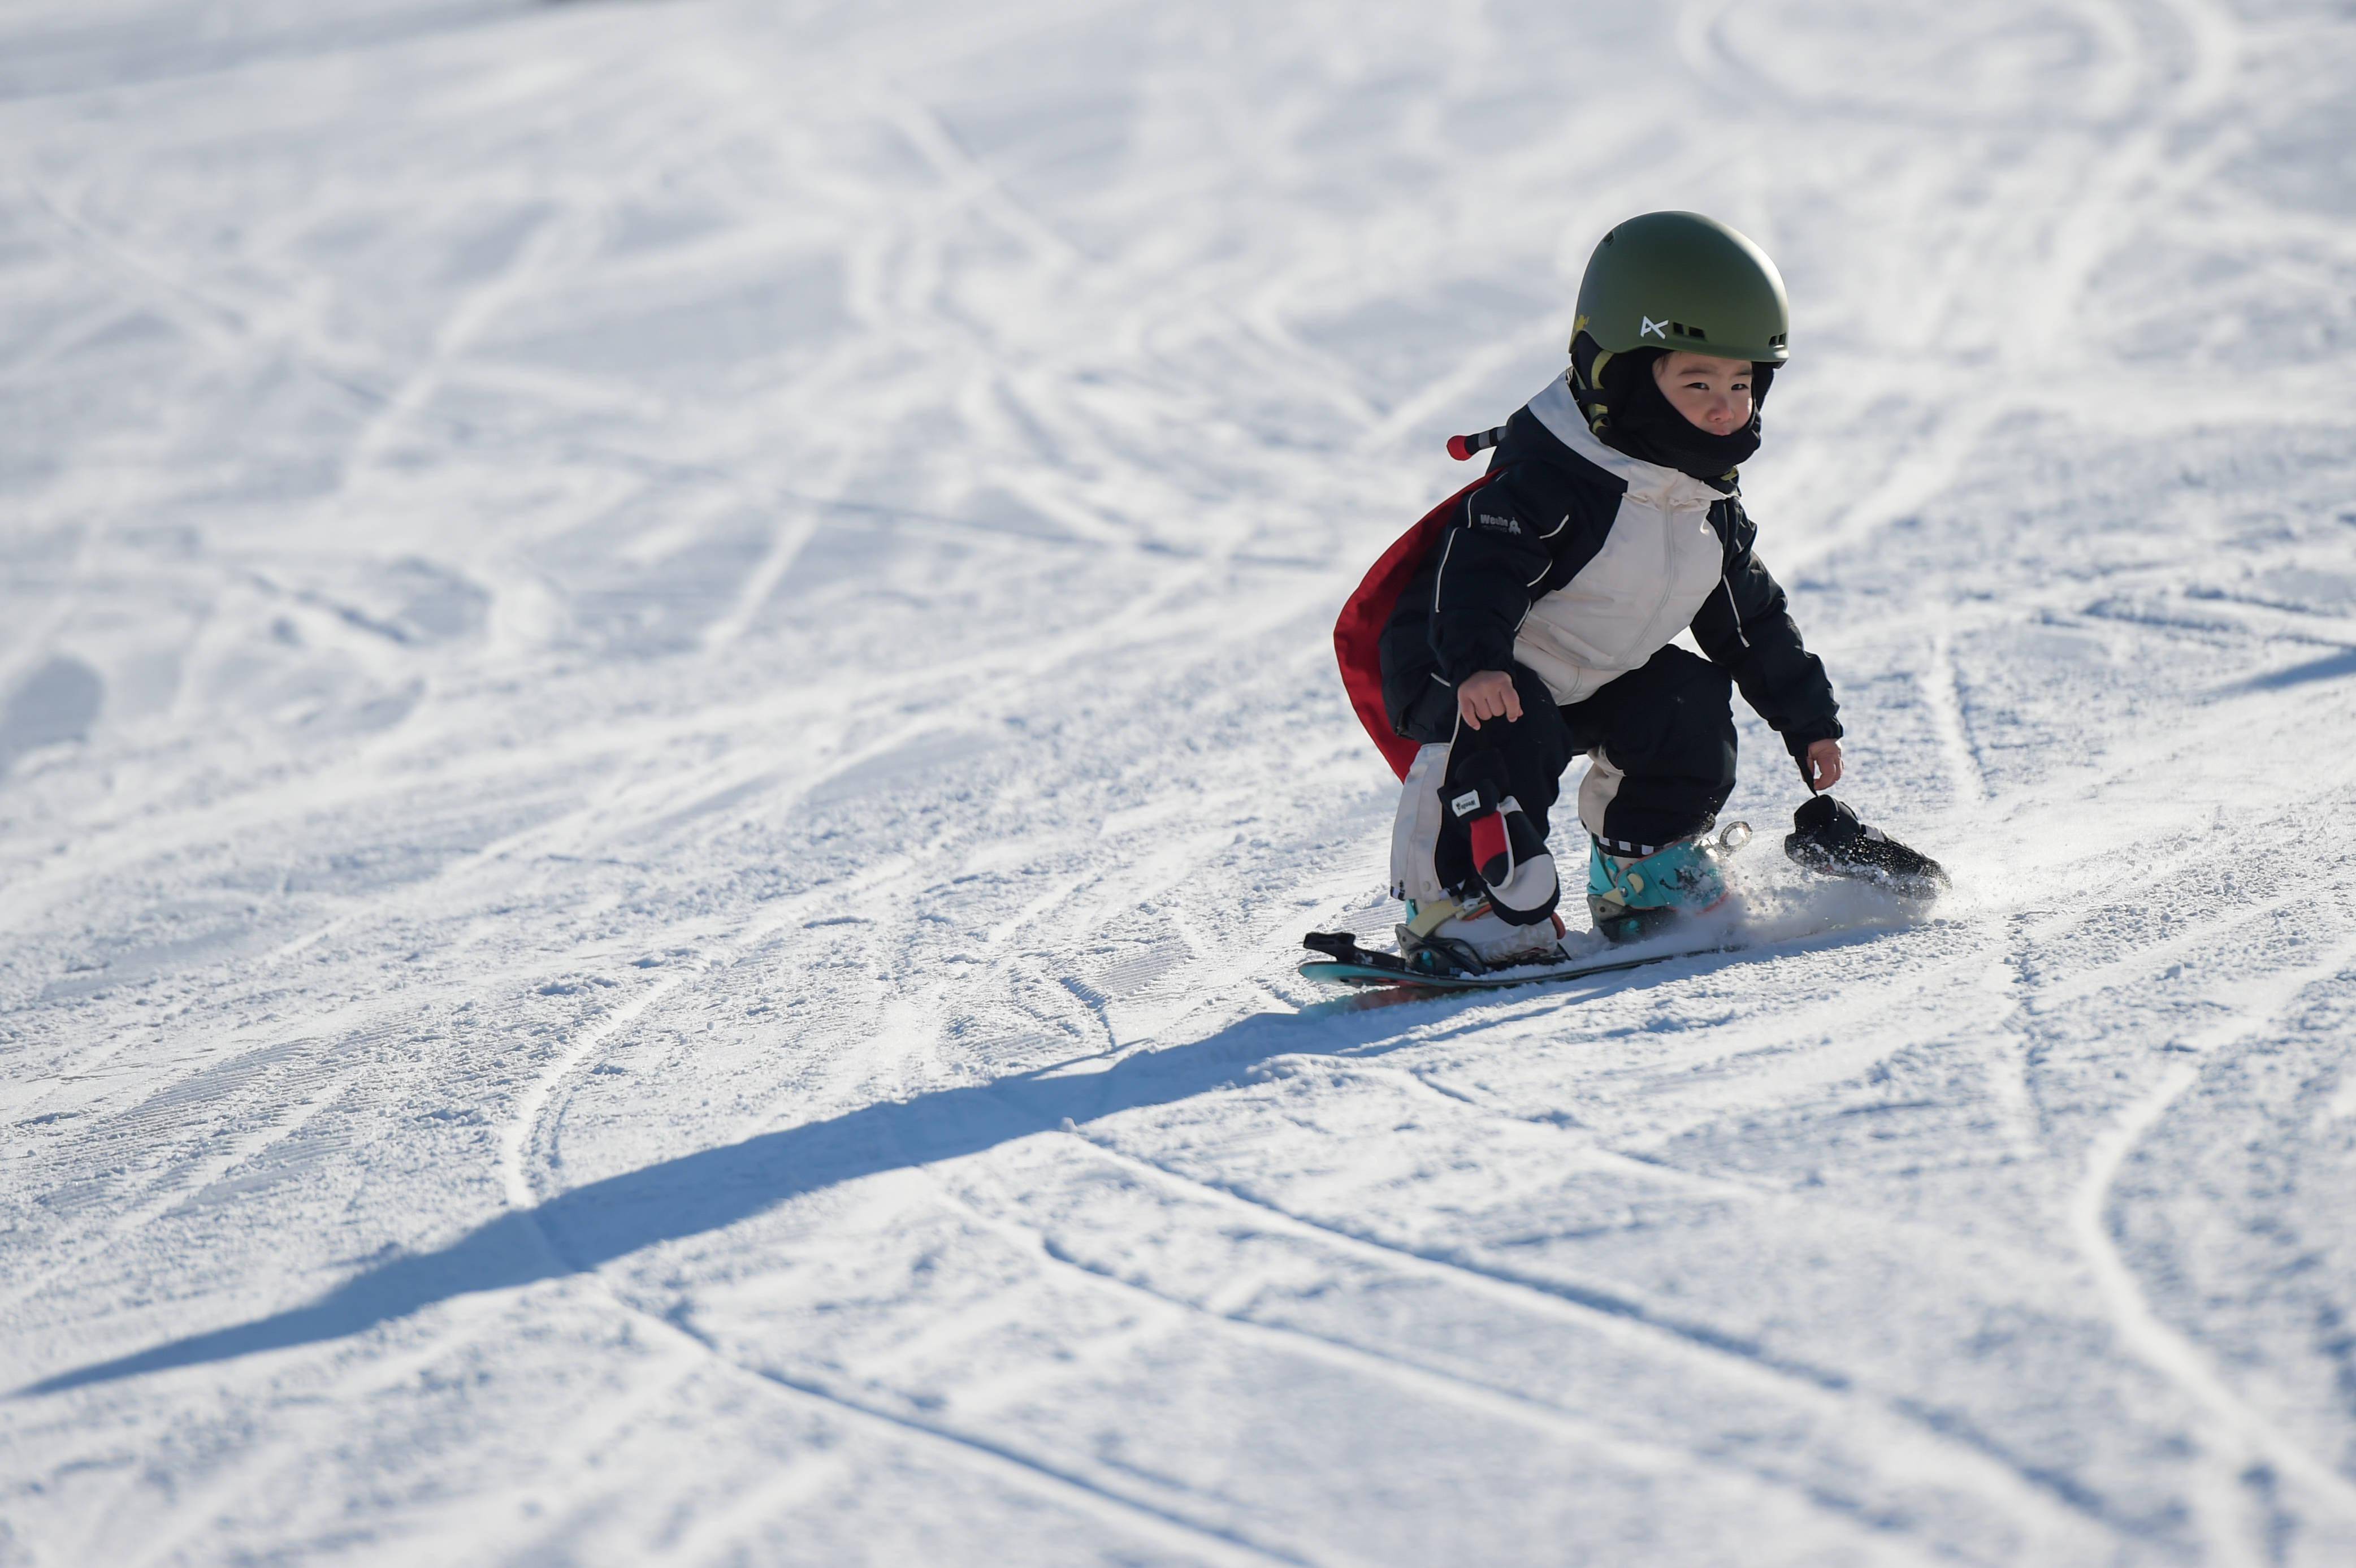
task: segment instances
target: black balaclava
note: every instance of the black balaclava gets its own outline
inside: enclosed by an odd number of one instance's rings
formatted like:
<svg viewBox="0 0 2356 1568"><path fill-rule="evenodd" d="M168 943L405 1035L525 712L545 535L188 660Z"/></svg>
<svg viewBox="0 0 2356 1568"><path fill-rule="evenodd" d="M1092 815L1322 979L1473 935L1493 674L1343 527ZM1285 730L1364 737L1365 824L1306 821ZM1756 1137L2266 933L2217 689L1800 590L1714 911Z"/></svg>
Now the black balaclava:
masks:
<svg viewBox="0 0 2356 1568"><path fill-rule="evenodd" d="M1629 456L1677 470L1729 492L1734 488L1736 468L1757 451L1761 439L1761 410L1775 372L1772 364L1753 364L1753 415L1747 425L1723 437L1710 435L1678 413L1660 390L1652 370L1665 352L1655 348L1604 357L1591 339L1582 333L1574 344L1571 386L1598 438ZM1599 357L1604 360L1599 384L1593 368Z"/></svg>

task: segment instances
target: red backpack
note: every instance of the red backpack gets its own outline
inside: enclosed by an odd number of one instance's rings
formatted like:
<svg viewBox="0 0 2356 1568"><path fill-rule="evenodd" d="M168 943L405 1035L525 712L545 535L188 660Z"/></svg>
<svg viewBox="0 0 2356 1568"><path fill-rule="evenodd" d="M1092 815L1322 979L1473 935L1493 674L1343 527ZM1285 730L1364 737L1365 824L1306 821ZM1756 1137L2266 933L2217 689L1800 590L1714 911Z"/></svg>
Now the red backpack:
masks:
<svg viewBox="0 0 2356 1568"><path fill-rule="evenodd" d="M1407 584L1415 575L1465 499L1497 477L1493 473L1472 482L1437 506L1395 541L1366 574L1344 605L1334 627L1333 641L1344 684L1360 721L1395 773L1404 779L1420 744L1398 736L1392 728L1383 700L1378 640ZM1462 460L1496 443L1504 435L1503 427L1474 436L1453 435L1448 445L1451 456Z"/></svg>

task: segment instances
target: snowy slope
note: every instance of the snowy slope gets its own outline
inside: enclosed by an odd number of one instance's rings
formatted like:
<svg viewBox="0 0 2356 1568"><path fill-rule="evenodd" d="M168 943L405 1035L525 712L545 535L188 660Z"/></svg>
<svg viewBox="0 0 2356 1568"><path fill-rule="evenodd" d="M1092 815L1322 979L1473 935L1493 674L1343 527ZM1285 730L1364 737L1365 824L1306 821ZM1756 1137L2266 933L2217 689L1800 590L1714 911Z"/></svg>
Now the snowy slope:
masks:
<svg viewBox="0 0 2356 1568"><path fill-rule="evenodd" d="M2349 1563L2356 1530L2356 15L2328 2L1152 6L1051 0L526 5L519 0L27 0L0 16L0 1568L219 1563ZM1957 870L1938 918L1532 993L1353 1008L1294 977L1299 931L1378 919L1392 785L1339 697L1325 635L1340 598L1389 537L1463 478L1440 439L1498 421L1554 373L1586 251L1612 220L1661 206L1719 213L1782 262L1798 320L1747 491L1850 723L1851 800ZM1772 737L1745 714L1747 870L1762 902L1803 895L1771 845L1800 791Z"/></svg>

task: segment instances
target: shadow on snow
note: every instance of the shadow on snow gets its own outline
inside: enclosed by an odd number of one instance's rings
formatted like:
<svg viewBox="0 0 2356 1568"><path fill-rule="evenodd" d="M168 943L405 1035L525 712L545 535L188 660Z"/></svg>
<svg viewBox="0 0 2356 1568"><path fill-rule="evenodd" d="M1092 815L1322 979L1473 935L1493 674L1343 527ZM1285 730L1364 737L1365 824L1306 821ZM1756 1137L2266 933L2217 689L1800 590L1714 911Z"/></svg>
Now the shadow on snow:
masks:
<svg viewBox="0 0 2356 1568"><path fill-rule="evenodd" d="M2334 680L2356 674L2356 649L2350 649L2288 668L2255 676L2225 687L2219 694L2233 695L2265 691L2277 691L2320 681Z"/></svg>
<svg viewBox="0 0 2356 1568"><path fill-rule="evenodd" d="M436 1251L400 1256L369 1269L307 1305L65 1371L18 1389L13 1397L31 1396L348 1337L455 1297L580 1273L652 1246L719 1230L805 1195L870 1176L972 1155L1025 1136L1143 1107L1165 1105L1232 1085L1258 1065L1285 1055L1370 1056L1449 1038L1494 1022L1489 1017L1403 1034L1398 1019L1381 1015L1401 1002L1419 1002L1442 1018L1517 999L1580 1000L1694 974L1702 970L1871 938L1854 931L1756 950L1664 961L1658 969L1577 990L1560 986L1441 998L1420 993L1367 993L1317 1004L1299 1014L1257 1014L1194 1043L1129 1055L1101 1071L1070 1070L1098 1058L886 1102L656 1164L563 1192L529 1209L506 1212Z"/></svg>

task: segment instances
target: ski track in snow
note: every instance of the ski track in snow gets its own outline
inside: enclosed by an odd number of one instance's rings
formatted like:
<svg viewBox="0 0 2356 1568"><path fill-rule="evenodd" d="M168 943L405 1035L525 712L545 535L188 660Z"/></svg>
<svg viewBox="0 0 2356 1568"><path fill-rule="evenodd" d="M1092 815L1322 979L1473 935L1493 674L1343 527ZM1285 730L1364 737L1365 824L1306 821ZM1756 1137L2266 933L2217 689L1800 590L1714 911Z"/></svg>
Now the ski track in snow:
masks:
<svg viewBox="0 0 2356 1568"><path fill-rule="evenodd" d="M0 19L0 1568L109 1563L2286 1564L2356 1561L2356 529L2353 21L2329 5L2080 0L2064 5L1167 8L1042 0L960 14L935 5L100 0ZM1615 218L1679 205L1719 213L1763 242L1793 285L1796 349L1745 487L1800 621L1842 693L1855 803L1954 869L1955 893L1923 921L1800 882L1772 847L1798 794L1771 735L1742 714L1751 896L1793 940L1555 989L1441 1000L1327 996L1292 972L1303 929L1381 929L1391 787L1331 675L1332 611L1391 536L1462 479L1440 438L1495 423L1555 371L1586 251Z"/></svg>

